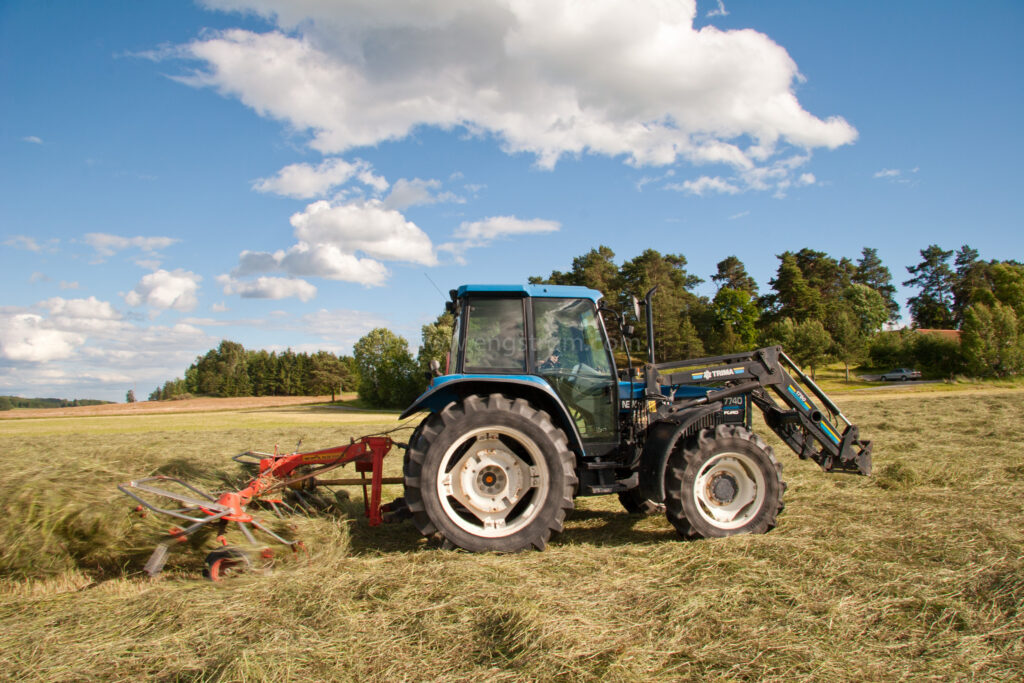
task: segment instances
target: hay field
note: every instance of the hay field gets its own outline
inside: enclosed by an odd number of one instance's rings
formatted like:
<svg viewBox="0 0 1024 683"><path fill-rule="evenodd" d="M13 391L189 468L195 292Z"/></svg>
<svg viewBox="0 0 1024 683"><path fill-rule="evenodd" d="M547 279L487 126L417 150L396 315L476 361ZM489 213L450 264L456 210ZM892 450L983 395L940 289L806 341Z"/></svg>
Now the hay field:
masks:
<svg viewBox="0 0 1024 683"><path fill-rule="evenodd" d="M176 548L163 578L152 582L138 573L164 523L135 517L115 484L150 472L176 473L216 490L241 475L228 456L249 448L289 447L302 435L304 448L337 445L354 436L395 426L394 417L295 407L273 411L6 421L0 424L0 505L0 680L165 680L170 681L399 680L1008 680L1024 679L1024 457L1019 444L1024 415L1024 391L898 395L881 392L838 402L875 444L875 477L828 475L794 456L772 437L789 486L778 528L768 535L682 543L663 517L627 517L613 497L580 499L564 533L543 552L498 557L440 550L419 537L409 522L370 530L361 516L359 493L326 515L295 520L310 553L280 560L271 577L253 576L213 585L200 579L204 548ZM400 458L392 458L390 476L400 471Z"/></svg>

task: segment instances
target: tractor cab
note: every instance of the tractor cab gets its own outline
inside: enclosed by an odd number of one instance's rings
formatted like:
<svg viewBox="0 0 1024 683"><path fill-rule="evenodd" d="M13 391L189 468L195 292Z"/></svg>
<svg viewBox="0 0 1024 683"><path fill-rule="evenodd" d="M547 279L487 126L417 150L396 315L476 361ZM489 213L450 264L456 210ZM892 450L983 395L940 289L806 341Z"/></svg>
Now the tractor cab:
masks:
<svg viewBox="0 0 1024 683"><path fill-rule="evenodd" d="M595 455L612 449L618 441L618 380L609 341L597 306L602 293L584 287L545 285L465 285L453 291L449 310L455 314L456 322L445 375L434 378L429 389L405 414L424 408L433 408L473 390L484 379L494 388L495 384L519 384L509 395L524 396L538 405L565 406L550 412L572 423L562 425L581 454Z"/></svg>

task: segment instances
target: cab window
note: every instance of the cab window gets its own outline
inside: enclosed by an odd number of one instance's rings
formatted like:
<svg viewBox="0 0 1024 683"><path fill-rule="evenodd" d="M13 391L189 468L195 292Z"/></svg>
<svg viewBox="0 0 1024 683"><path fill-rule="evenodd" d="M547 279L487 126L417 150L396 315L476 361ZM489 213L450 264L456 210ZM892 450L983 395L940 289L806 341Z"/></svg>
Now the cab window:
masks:
<svg viewBox="0 0 1024 683"><path fill-rule="evenodd" d="M526 371L526 351L523 303L521 299L476 298L468 300L464 310L467 328L464 355L463 371L469 373L499 372L504 373L521 373Z"/></svg>

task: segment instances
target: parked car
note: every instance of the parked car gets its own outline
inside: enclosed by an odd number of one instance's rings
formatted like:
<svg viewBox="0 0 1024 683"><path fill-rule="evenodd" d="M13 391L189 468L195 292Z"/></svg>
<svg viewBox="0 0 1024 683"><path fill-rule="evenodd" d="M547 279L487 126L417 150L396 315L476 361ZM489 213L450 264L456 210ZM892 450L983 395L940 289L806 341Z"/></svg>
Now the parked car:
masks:
<svg viewBox="0 0 1024 683"><path fill-rule="evenodd" d="M921 379L921 372L913 369L902 368L898 368L881 375L880 379L883 381L902 381L917 380Z"/></svg>

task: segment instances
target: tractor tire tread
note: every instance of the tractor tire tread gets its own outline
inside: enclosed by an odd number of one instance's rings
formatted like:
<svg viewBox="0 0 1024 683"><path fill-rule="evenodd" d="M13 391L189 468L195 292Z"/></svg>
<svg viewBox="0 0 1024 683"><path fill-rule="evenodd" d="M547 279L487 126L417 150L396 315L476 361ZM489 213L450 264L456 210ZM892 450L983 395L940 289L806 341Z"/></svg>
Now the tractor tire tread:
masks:
<svg viewBox="0 0 1024 683"><path fill-rule="evenodd" d="M427 417L418 430L418 438L410 440L408 466L405 472L405 495L415 527L425 536L441 535L441 548L453 549L460 548L472 551L517 552L530 548L543 550L551 536L563 530L565 517L574 507L573 494L578 483L575 471L575 457L569 448L566 434L555 425L547 413L521 398L512 399L500 393L493 393L487 396L470 395L461 400L450 403L442 410ZM424 485L429 478L423 471L430 452L446 430L458 428L461 422L482 411L517 416L531 423L542 431L555 453L554 461L548 464L561 469L561 478L561 493L557 504L549 511L547 520L538 520L513 536L488 539L472 536L460 543L430 518L424 499Z"/></svg>
<svg viewBox="0 0 1024 683"><path fill-rule="evenodd" d="M666 474L666 515L681 537L688 540L710 537L719 537L742 533L758 534L770 532L777 524L777 518L784 508L783 495L787 487L782 477L782 464L776 459L773 449L758 435L742 426L721 424L711 428L707 428L678 445L670 456ZM684 492L689 495L684 482L688 471L699 470L717 443L726 439L748 443L762 453L770 466L769 476L773 473L778 493L775 501L766 500L754 523L736 530L715 529L702 531L687 517L683 500ZM769 492L774 487L768 485Z"/></svg>

